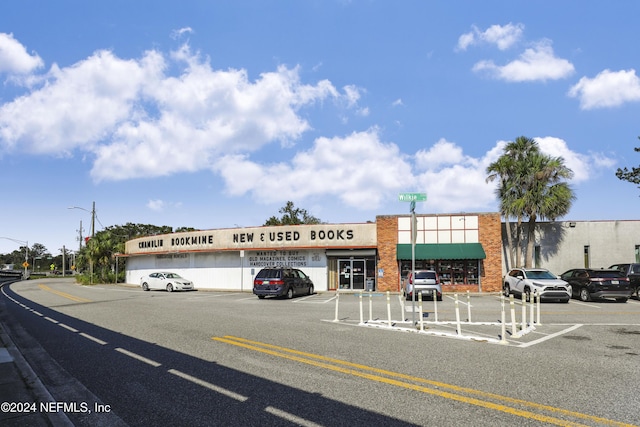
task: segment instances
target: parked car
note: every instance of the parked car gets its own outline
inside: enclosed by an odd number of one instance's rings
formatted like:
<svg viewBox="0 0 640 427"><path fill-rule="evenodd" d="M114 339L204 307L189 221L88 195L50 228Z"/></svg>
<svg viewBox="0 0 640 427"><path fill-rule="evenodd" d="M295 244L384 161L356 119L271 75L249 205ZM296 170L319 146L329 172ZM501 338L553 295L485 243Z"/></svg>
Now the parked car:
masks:
<svg viewBox="0 0 640 427"><path fill-rule="evenodd" d="M415 270L415 281L412 272L409 273L405 282L404 294L407 300L413 300L413 294L415 291L416 297L421 291L423 297L433 297L433 291L436 290L436 297L438 301L442 301L442 292L440 280L436 272L432 270Z"/></svg>
<svg viewBox="0 0 640 427"><path fill-rule="evenodd" d="M621 264L615 264L609 267L609 269L616 269L621 271L629 280L631 289L633 295L634 293L639 300L640 298L640 263L623 263Z"/></svg>
<svg viewBox="0 0 640 427"><path fill-rule="evenodd" d="M582 301L590 301L593 299L614 298L619 302L626 302L631 295L632 291L629 283L629 279L619 270L611 269L592 269L581 268L569 270L562 274L561 278L569 283L571 287L573 296L578 298Z"/></svg>
<svg viewBox="0 0 640 427"><path fill-rule="evenodd" d="M154 272L141 278L141 286L144 291L148 291L152 289L163 289L169 292L176 290L193 290L194 286L192 282L180 276L179 274L170 272Z"/></svg>
<svg viewBox="0 0 640 427"><path fill-rule="evenodd" d="M305 273L300 270L292 268L277 267L275 268L264 268L259 271L254 279L253 293L262 299L268 296L273 296L278 297L285 296L289 299L296 295L312 295L314 292L314 285L311 279Z"/></svg>
<svg viewBox="0 0 640 427"><path fill-rule="evenodd" d="M549 301L568 302L571 298L571 292L568 283L564 280L560 279L548 270L539 268L517 268L512 270L504 277L503 284L503 291L505 296L512 294L519 296L529 302L532 294L536 293L541 301Z"/></svg>

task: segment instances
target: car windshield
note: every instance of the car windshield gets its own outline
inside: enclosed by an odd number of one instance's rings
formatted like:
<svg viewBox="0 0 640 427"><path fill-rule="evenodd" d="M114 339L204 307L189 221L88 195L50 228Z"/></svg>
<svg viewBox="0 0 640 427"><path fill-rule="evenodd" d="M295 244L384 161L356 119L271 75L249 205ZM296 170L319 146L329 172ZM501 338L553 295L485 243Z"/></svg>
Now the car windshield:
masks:
<svg viewBox="0 0 640 427"><path fill-rule="evenodd" d="M435 272L430 272L427 271L423 272L416 272L416 279L434 279L437 277L436 276Z"/></svg>
<svg viewBox="0 0 640 427"><path fill-rule="evenodd" d="M550 271L540 270L527 270L526 273L527 278L532 279L556 279L556 276L549 272Z"/></svg>
<svg viewBox="0 0 640 427"><path fill-rule="evenodd" d="M165 276L167 278L171 278L175 279L177 278L181 278L181 276L175 273L166 273Z"/></svg>

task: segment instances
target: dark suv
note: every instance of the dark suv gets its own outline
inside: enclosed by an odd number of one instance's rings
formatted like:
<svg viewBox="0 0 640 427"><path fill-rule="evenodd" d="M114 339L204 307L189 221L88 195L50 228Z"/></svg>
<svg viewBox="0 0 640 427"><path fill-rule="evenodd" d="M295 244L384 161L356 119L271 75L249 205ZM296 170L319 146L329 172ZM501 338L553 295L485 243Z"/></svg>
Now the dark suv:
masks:
<svg viewBox="0 0 640 427"><path fill-rule="evenodd" d="M609 269L615 269L621 271L629 280L632 291L639 300L640 298L640 263L623 263L621 264L616 264L609 267Z"/></svg>
<svg viewBox="0 0 640 427"><path fill-rule="evenodd" d="M254 280L253 293L262 299L268 296L274 296L278 297L285 296L290 299L295 295L310 295L314 293L314 286L312 280L302 271L297 269L280 267L264 268L259 271Z"/></svg>

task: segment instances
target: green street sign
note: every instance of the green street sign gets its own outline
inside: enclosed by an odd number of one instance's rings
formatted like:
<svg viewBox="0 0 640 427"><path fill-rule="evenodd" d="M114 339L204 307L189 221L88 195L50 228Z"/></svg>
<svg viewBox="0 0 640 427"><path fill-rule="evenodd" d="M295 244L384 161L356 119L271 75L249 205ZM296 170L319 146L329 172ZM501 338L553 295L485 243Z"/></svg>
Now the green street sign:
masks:
<svg viewBox="0 0 640 427"><path fill-rule="evenodd" d="M400 193L399 196L399 201L408 202L423 202L427 201L427 194L425 193Z"/></svg>

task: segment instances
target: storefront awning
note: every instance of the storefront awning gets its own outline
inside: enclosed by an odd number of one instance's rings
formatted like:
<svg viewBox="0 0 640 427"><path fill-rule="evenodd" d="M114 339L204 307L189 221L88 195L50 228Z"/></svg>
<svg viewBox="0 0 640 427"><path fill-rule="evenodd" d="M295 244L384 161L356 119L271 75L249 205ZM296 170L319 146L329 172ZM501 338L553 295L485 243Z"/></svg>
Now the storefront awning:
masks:
<svg viewBox="0 0 640 427"><path fill-rule="evenodd" d="M486 259L486 254L480 243L453 243L449 244L415 244L415 259L426 260L443 260L466 259ZM401 259L405 260L412 259L412 244L397 244L397 259Z"/></svg>

